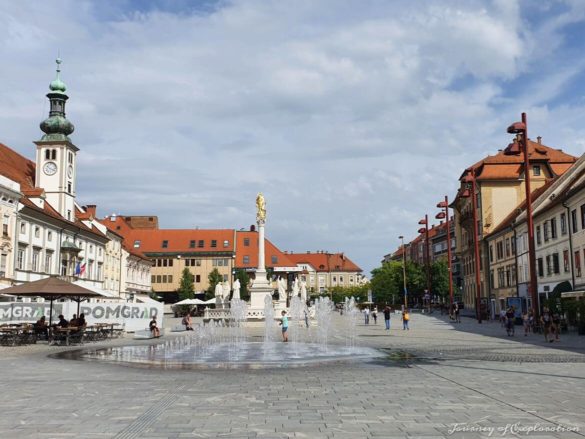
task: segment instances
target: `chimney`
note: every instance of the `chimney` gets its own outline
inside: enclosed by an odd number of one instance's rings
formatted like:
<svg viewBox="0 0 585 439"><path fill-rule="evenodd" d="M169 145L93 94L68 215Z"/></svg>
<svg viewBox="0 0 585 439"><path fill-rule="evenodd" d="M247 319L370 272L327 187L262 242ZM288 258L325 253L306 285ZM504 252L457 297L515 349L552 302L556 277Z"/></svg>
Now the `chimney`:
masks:
<svg viewBox="0 0 585 439"><path fill-rule="evenodd" d="M97 205L88 205L86 206L85 207L86 213L88 213L89 214L91 218L95 218L96 216Z"/></svg>
<svg viewBox="0 0 585 439"><path fill-rule="evenodd" d="M110 221L113 222L115 222L117 219L117 215L114 213L112 213L110 217Z"/></svg>
<svg viewBox="0 0 585 439"><path fill-rule="evenodd" d="M541 136L537 136L537 142L538 144L542 144L542 138Z"/></svg>
<svg viewBox="0 0 585 439"><path fill-rule="evenodd" d="M251 232L255 232L256 228L256 227L255 225L251 225L250 228L250 230Z"/></svg>

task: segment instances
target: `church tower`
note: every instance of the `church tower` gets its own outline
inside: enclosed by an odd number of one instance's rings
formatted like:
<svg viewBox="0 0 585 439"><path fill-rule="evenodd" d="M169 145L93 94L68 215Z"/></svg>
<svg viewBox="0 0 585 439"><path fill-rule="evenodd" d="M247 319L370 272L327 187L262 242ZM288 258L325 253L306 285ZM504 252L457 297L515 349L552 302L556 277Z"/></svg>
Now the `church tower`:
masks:
<svg viewBox="0 0 585 439"><path fill-rule="evenodd" d="M36 156L36 186L44 189L47 201L65 218L70 221L74 221L75 216L74 205L76 186L76 153L80 150L71 141L68 136L74 131L74 125L65 117L65 104L69 97L65 94L66 86L60 79L60 69L61 59L57 59L56 79L51 82L49 86L50 91L47 95L50 102L50 108L49 117L40 124L41 130L45 133L39 141L33 143L37 145Z"/></svg>

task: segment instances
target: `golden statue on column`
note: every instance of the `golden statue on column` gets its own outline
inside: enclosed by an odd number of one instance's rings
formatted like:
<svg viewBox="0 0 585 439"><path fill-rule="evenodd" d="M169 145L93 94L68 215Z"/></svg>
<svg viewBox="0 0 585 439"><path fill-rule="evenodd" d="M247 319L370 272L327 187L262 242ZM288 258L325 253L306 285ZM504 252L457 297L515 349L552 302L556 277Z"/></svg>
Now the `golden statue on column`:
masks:
<svg viewBox="0 0 585 439"><path fill-rule="evenodd" d="M258 193L256 200L257 212L257 221L260 222L265 222L266 216L266 206L264 197L262 193Z"/></svg>

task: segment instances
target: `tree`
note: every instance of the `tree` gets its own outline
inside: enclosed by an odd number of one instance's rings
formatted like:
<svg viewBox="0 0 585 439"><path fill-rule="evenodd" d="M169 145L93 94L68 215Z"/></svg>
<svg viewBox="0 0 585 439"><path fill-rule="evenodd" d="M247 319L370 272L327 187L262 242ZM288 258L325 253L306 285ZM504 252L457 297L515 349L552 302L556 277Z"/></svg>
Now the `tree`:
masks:
<svg viewBox="0 0 585 439"><path fill-rule="evenodd" d="M431 287L431 293L434 295L438 295L444 298L449 296L449 273L447 261L443 260L435 261L431 266L431 274L432 278Z"/></svg>
<svg viewBox="0 0 585 439"><path fill-rule="evenodd" d="M240 292L240 296L242 300L247 300L249 299L249 295L248 286L250 281L250 277L246 271L242 269L238 269L235 274L235 278L239 280L241 285Z"/></svg>
<svg viewBox="0 0 585 439"><path fill-rule="evenodd" d="M377 302L396 303L403 303L404 288L403 283L403 264L399 261L384 262L381 267L372 270L371 288ZM423 295L426 287L426 274L424 268L417 264L411 261L406 261L406 270L407 288L409 299Z"/></svg>
<svg viewBox="0 0 585 439"><path fill-rule="evenodd" d="M182 276L181 278L179 287L177 291L179 296L180 300L190 299L194 298L194 285L193 280L194 282L193 276L188 268L184 268L182 272Z"/></svg>
<svg viewBox="0 0 585 439"><path fill-rule="evenodd" d="M359 302L363 302L367 300L367 292L370 287L369 283L364 285L344 287L340 286L336 286L331 289L332 300L336 303L342 303L346 300L344 299L353 297Z"/></svg>
<svg viewBox="0 0 585 439"><path fill-rule="evenodd" d="M214 268L208 275L209 287L206 292L206 299L209 299L215 296L215 289L216 285L222 282L223 282L223 277L219 272L218 268Z"/></svg>

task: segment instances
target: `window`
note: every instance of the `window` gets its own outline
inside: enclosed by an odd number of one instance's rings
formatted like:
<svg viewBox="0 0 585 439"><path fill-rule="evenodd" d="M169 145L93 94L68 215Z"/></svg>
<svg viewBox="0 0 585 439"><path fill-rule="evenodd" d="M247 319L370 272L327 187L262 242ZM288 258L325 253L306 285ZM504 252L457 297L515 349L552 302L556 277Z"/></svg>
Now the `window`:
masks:
<svg viewBox="0 0 585 439"><path fill-rule="evenodd" d="M52 252L46 252L45 256L44 271L46 273L51 273L52 271Z"/></svg>
<svg viewBox="0 0 585 439"><path fill-rule="evenodd" d="M493 262L493 247L491 244L489 247L489 258L490 262Z"/></svg>
<svg viewBox="0 0 585 439"><path fill-rule="evenodd" d="M271 258L271 263L273 264L277 264L278 262L278 257L276 255L272 255Z"/></svg>
<svg viewBox="0 0 585 439"><path fill-rule="evenodd" d="M50 243L52 240L52 233L50 230L47 235L47 239Z"/></svg>
<svg viewBox="0 0 585 439"><path fill-rule="evenodd" d="M537 226L536 228L536 232L537 244L540 245L542 241L541 240L541 230L540 226Z"/></svg>
<svg viewBox="0 0 585 439"><path fill-rule="evenodd" d="M572 232L575 233L578 231L577 228L577 214L576 209L575 209L571 211L571 218L572 228Z"/></svg>
<svg viewBox="0 0 585 439"><path fill-rule="evenodd" d="M563 212L560 216L560 223L561 235L565 235L567 233L566 220L566 214L564 213Z"/></svg>
<svg viewBox="0 0 585 439"><path fill-rule="evenodd" d="M71 210L67 210L67 220L71 221Z"/></svg>
<svg viewBox="0 0 585 439"><path fill-rule="evenodd" d="M554 253L552 256L553 268L553 273L555 274L559 274L560 272L559 254L558 253Z"/></svg>
<svg viewBox="0 0 585 439"><path fill-rule="evenodd" d="M51 156L51 152L50 149L46 149L45 152L45 160L50 160Z"/></svg>
<svg viewBox="0 0 585 439"><path fill-rule="evenodd" d="M156 277L155 275L151 275L151 284L157 283L156 282Z"/></svg>
<svg viewBox="0 0 585 439"><path fill-rule="evenodd" d="M506 238L505 243L506 253L506 257L510 257L511 251L510 242L510 238Z"/></svg>
<svg viewBox="0 0 585 439"><path fill-rule="evenodd" d="M198 243L198 248L202 248L206 245L205 244L204 240L199 240Z"/></svg>
<svg viewBox="0 0 585 439"><path fill-rule="evenodd" d="M543 230L544 240L546 243L549 239L549 225L548 221L545 221L543 224Z"/></svg>
<svg viewBox="0 0 585 439"><path fill-rule="evenodd" d="M509 264L507 267L506 265L505 272L506 285L508 288L511 284L511 270Z"/></svg>
<svg viewBox="0 0 585 439"><path fill-rule="evenodd" d="M534 167L533 165L533 175L536 176L540 176L541 174L541 167L539 165L535 165Z"/></svg>
<svg viewBox="0 0 585 439"><path fill-rule="evenodd" d="M134 243L134 248L140 248L141 244L141 241L139 240L135 240Z"/></svg>
<svg viewBox="0 0 585 439"><path fill-rule="evenodd" d="M578 251L577 250L574 254L575 269L575 273L576 277L581 277L581 271L580 256L580 252Z"/></svg>
<svg viewBox="0 0 585 439"><path fill-rule="evenodd" d="M196 283L200 283L201 281L201 275L197 274L196 276L195 274L195 281Z"/></svg>
<svg viewBox="0 0 585 439"><path fill-rule="evenodd" d="M494 277L494 271L492 270L490 270L490 284L492 288L496 288L494 281L495 280Z"/></svg>
<svg viewBox="0 0 585 439"><path fill-rule="evenodd" d="M213 248L217 247L217 240L211 240L211 247Z"/></svg>
<svg viewBox="0 0 585 439"><path fill-rule="evenodd" d="M156 278L157 278L156 283L162 283L162 277L161 275L157 275Z"/></svg>
<svg viewBox="0 0 585 439"><path fill-rule="evenodd" d="M556 239L557 237L557 229L556 218L552 218L550 221L550 225L551 237L552 239Z"/></svg>
<svg viewBox="0 0 585 439"><path fill-rule="evenodd" d="M543 278L544 274L543 260L542 258L538 258L537 262L538 268L538 276Z"/></svg>
<svg viewBox="0 0 585 439"><path fill-rule="evenodd" d="M31 270L34 272L38 272L38 265L39 261L40 251L36 249L34 249L32 253L32 261Z"/></svg>
<svg viewBox="0 0 585 439"><path fill-rule="evenodd" d="M342 283L343 283L343 276L340 276L339 278L339 282Z"/></svg>
<svg viewBox="0 0 585 439"><path fill-rule="evenodd" d="M503 259L504 255L503 245L503 241L500 241L496 243L496 252L497 260Z"/></svg>
<svg viewBox="0 0 585 439"><path fill-rule="evenodd" d="M97 280L101 280L102 278L102 265L103 264L99 263L97 265L97 271L96 278ZM113 282L112 280L112 284L113 286Z"/></svg>
<svg viewBox="0 0 585 439"><path fill-rule="evenodd" d="M21 223L20 226L20 234L26 234L26 223Z"/></svg>
<svg viewBox="0 0 585 439"><path fill-rule="evenodd" d="M4 215L3 218L3 226L2 233L3 231L3 236L8 236L8 231L9 227L10 217L6 215Z"/></svg>
<svg viewBox="0 0 585 439"><path fill-rule="evenodd" d="M24 270L25 260L25 249L20 248L18 249L17 258L17 269L22 270Z"/></svg>
<svg viewBox="0 0 585 439"><path fill-rule="evenodd" d="M72 184L73 183L69 182L67 184L67 191L70 195L72 192Z"/></svg>
<svg viewBox="0 0 585 439"><path fill-rule="evenodd" d="M249 257L248 255L244 255L243 258L243 263L245 264L249 264L250 260L249 261Z"/></svg>
<svg viewBox="0 0 585 439"><path fill-rule="evenodd" d="M501 288L505 286L505 271L503 267L499 268L498 269L498 287Z"/></svg>
<svg viewBox="0 0 585 439"><path fill-rule="evenodd" d="M68 163L71 164L73 163L73 155L70 151L68 154Z"/></svg>
<svg viewBox="0 0 585 439"><path fill-rule="evenodd" d="M163 240L162 243L161 247L164 248L168 248L168 240Z"/></svg>
<svg viewBox="0 0 585 439"><path fill-rule="evenodd" d="M512 238L511 241L511 247L512 255L515 255L516 253L516 243L515 239Z"/></svg>
<svg viewBox="0 0 585 439"><path fill-rule="evenodd" d="M190 240L189 247L190 248L195 248L196 246L196 241L194 240Z"/></svg>
<svg viewBox="0 0 585 439"><path fill-rule="evenodd" d="M162 261L162 265L163 267L167 267L168 265L168 259L163 259Z"/></svg>
<svg viewBox="0 0 585 439"><path fill-rule="evenodd" d="M547 276L550 276L552 274L551 257L552 256L548 255L546 257L546 272Z"/></svg>
<svg viewBox="0 0 585 439"><path fill-rule="evenodd" d="M223 247L225 248L229 247L229 242L228 240L224 240L223 243Z"/></svg>
<svg viewBox="0 0 585 439"><path fill-rule="evenodd" d="M170 275L168 277L168 283L172 283L173 281L173 277L174 276Z"/></svg>
<svg viewBox="0 0 585 439"><path fill-rule="evenodd" d="M333 275L332 279L333 283L336 283L336 279L337 280L335 275L334 277Z"/></svg>
<svg viewBox="0 0 585 439"><path fill-rule="evenodd" d="M243 244L245 245L243 246L250 246L250 239L248 238L244 238Z"/></svg>
<svg viewBox="0 0 585 439"><path fill-rule="evenodd" d="M570 271L569 258L569 252L568 250L564 250L563 252L564 270L565 272L569 272Z"/></svg>
<svg viewBox="0 0 585 439"><path fill-rule="evenodd" d="M56 151L56 149L53 149L51 152L51 158L52 160L56 160L57 156Z"/></svg>

